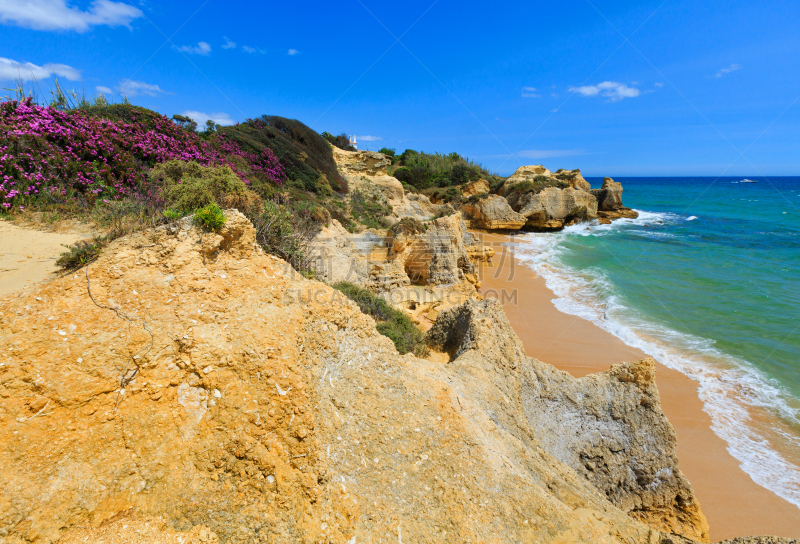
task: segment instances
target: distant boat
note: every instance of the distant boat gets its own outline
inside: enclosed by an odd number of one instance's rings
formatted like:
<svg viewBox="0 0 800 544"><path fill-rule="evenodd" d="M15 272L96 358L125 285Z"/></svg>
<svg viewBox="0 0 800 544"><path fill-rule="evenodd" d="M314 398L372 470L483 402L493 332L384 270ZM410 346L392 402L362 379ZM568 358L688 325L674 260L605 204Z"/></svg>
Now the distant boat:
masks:
<svg viewBox="0 0 800 544"><path fill-rule="evenodd" d="M758 183L758 181L748 179L744 179L739 182L740 183Z"/></svg>

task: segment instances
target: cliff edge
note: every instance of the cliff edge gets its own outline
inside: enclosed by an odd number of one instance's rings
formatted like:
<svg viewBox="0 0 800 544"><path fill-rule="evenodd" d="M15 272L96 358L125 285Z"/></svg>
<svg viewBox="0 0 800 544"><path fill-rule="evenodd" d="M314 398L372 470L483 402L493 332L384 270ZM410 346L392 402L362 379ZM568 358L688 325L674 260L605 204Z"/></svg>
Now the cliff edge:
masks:
<svg viewBox="0 0 800 544"><path fill-rule="evenodd" d="M624 481L623 493L610 493L602 486L617 477L617 468L648 460L620 437L620 446L597 442L597 451L578 440L555 442L548 435L552 416L600 430L602 425L624 434L637 417L658 421L657 406L643 364L630 365L602 375L596 384L569 380L547 366L527 358L497 303L475 301L441 312L430 338L453 356L447 365L400 354L355 304L322 283L298 277L286 263L259 250L252 226L239 212L227 210L225 226L218 233L202 233L187 219L115 241L95 264L33 291L0 300L0 535L4 542L103 542L112 526L178 536L186 542L368 542L368 541L653 543L676 529L688 536L703 538L701 513L659 500L681 479L658 477L652 494L642 492L646 482ZM591 479L586 464L575 465L583 451L605 459L612 479ZM669 437L656 438L667 454L657 459L678 474L669 454ZM559 396L588 395L575 406L558 410ZM600 395L607 385L628 393L618 404L610 394ZM649 515L657 505L663 521Z"/></svg>

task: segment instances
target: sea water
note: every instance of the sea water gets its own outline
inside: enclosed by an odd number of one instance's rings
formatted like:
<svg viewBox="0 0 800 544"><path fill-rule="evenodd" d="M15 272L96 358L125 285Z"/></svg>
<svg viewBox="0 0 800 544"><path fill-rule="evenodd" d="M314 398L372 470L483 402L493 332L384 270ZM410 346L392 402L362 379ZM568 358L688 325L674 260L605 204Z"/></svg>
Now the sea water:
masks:
<svg viewBox="0 0 800 544"><path fill-rule="evenodd" d="M515 246L516 256L543 277L556 295L554 302L559 310L588 320L698 382L700 396L712 420L712 429L728 443L728 450L756 482L800 507L800 178L750 178L758 183L741 183L742 178L616 178L624 187L623 202L640 213L638 220L621 219L610 225L578 224L558 233L523 233ZM587 178L597 188L603 180Z"/></svg>

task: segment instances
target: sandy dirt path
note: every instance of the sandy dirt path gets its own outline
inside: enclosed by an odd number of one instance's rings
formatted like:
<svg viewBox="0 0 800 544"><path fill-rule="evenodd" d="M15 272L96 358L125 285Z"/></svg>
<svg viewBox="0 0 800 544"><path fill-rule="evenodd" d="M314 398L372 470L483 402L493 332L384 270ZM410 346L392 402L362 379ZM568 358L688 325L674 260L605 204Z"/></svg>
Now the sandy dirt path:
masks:
<svg viewBox="0 0 800 544"><path fill-rule="evenodd" d="M698 383L678 372L658 364L656 378L663 409L676 431L679 467L689 480L708 520L712 542L736 537L756 535L772 535L794 538L800 537L800 509L756 483L741 469L737 460L728 453L726 443L711 430L711 418L703 409L703 404L698 395ZM544 280L507 253L504 260L501 255L511 238L497 235L477 234L498 253L493 260L497 267L482 270L482 292L490 296L495 293L516 291L516 299L505 301L504 308L511 325L522 341L528 355L548 363L577 377L607 370L613 364L641 359L646 354L626 345L619 339L588 321L560 312L552 302L556 295L547 288Z"/></svg>
<svg viewBox="0 0 800 544"><path fill-rule="evenodd" d="M0 220L0 296L19 291L38 284L50 278L56 270L55 262L65 249L62 244L72 244L86 237L86 234L48 232L15 225L7 221Z"/></svg>

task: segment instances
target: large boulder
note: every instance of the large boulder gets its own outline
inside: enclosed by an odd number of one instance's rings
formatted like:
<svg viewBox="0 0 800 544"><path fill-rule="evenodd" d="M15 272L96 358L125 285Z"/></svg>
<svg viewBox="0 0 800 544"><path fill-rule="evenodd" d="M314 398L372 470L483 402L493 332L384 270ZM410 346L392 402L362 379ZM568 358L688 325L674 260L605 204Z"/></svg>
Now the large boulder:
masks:
<svg viewBox="0 0 800 544"><path fill-rule="evenodd" d="M534 229L547 230L556 230L577 221L590 220L597 218L597 201L591 193L570 187L563 189L549 187L537 193L530 192L519 195L513 192L510 196L513 208L526 218L526 226Z"/></svg>
<svg viewBox="0 0 800 544"><path fill-rule="evenodd" d="M623 188L621 183L615 181L611 178L605 177L601 188L590 191L597 199L599 211L614 211L623 207L622 200L622 194Z"/></svg>
<svg viewBox="0 0 800 544"><path fill-rule="evenodd" d="M474 181L470 182L462 186L460 189L462 197L466 198L477 195L489 193L490 191L490 186L489 182L483 179L481 179Z"/></svg>
<svg viewBox="0 0 800 544"><path fill-rule="evenodd" d="M470 227L491 230L517 230L526 224L526 217L514 211L511 207L506 199L497 195L490 195L483 198L468 199L462 206L462 210L470 222Z"/></svg>

